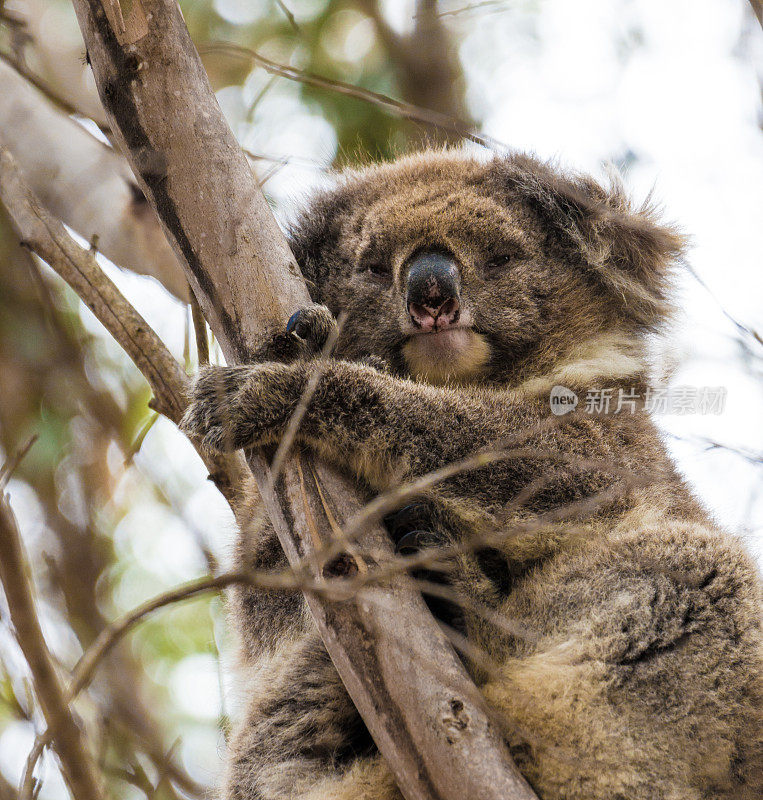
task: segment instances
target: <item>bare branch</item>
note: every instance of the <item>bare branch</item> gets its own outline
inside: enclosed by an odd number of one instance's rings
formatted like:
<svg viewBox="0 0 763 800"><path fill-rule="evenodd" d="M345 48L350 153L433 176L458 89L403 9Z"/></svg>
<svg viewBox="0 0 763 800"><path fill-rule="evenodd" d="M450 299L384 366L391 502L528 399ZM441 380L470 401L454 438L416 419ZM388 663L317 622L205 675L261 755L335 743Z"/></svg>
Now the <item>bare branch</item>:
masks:
<svg viewBox="0 0 763 800"><path fill-rule="evenodd" d="M450 16L454 17L474 11L489 8L501 10L507 8L507 0L481 0L483 1L468 4L452 10L439 12L436 14L440 18L444 18Z"/></svg>
<svg viewBox="0 0 763 800"><path fill-rule="evenodd" d="M264 333L282 329L291 313L311 302L295 262L244 157L222 115L174 0L134 0L122 26L114 22L112 8L98 0L73 0L99 89L111 125L145 194L157 210L175 251L182 257L195 294L230 364L250 359ZM440 629L434 623L412 581L399 577L390 588L368 587L350 602L327 602L307 592L307 600L327 648L345 684L408 800L440 800L532 798L533 794L509 757L507 747L484 707L483 701ZM277 534L292 565L302 564L302 554L322 545L359 506L350 484L326 467L293 457L286 460L283 481L274 487L262 457L254 454L249 461ZM442 720L442 709L455 698L462 702L470 721L455 743ZM392 552L386 532L377 526L363 533L363 550ZM438 662L442 671L425 679L418 665ZM400 630L407 632L404 665L400 657ZM314 543L307 532L313 529L320 541Z"/></svg>
<svg viewBox="0 0 763 800"><path fill-rule="evenodd" d="M751 5L754 13L759 23L763 26L763 4L762 0L750 0Z"/></svg>
<svg viewBox="0 0 763 800"><path fill-rule="evenodd" d="M281 0L276 0L277 5L278 5L282 12L286 17L290 24L296 32L299 32L300 30L299 26L293 14L285 3Z"/></svg>
<svg viewBox="0 0 763 800"><path fill-rule="evenodd" d="M209 363L210 354L209 349L209 341L205 319L202 311L192 291L190 291L190 302L192 318L194 328L197 352L198 362L200 365Z"/></svg>
<svg viewBox="0 0 763 800"><path fill-rule="evenodd" d="M147 616L164 607L212 591L219 591L234 584L246 584L265 591L293 592L302 590L306 587L318 592L325 589L306 579L289 574L272 573L263 571L255 572L232 571L216 576L208 576L192 581L156 596L114 621L104 628L76 665L66 695L67 699L70 703L92 680L97 666L122 637Z"/></svg>
<svg viewBox="0 0 763 800"><path fill-rule="evenodd" d="M344 323L344 318L339 318L337 325L328 338L322 349L321 358L316 361L299 401L290 418L271 463L271 481L277 481L287 457L291 451L300 427L324 371L324 359L328 358L333 351Z"/></svg>
<svg viewBox="0 0 763 800"><path fill-rule="evenodd" d="M21 236L23 244L43 258L80 296L135 362L142 373L146 375L155 393L157 409L174 421L179 421L185 406L185 389L187 378L174 358L144 320L124 298L114 284L101 270L92 254L77 245L61 224L31 195L11 154L6 149L0 149L0 196Z"/></svg>
<svg viewBox="0 0 763 800"><path fill-rule="evenodd" d="M394 116L425 124L457 136L470 140L491 150L506 151L508 147L492 137L478 133L470 123L441 112L425 108L350 84L316 75L288 65L279 64L268 59L251 49L234 43L224 42L214 42L199 47L201 53L219 52L247 59L270 73L311 86L323 89L354 98L378 107Z"/></svg>
<svg viewBox="0 0 763 800"><path fill-rule="evenodd" d="M4 491L7 484L18 466L27 454L39 436L35 434L23 445L19 451L6 461L0 468L0 495Z"/></svg>
<svg viewBox="0 0 763 800"><path fill-rule="evenodd" d="M64 777L74 800L101 800L102 791L81 731L73 717L41 630L28 578L28 566L12 512L4 497L0 497L0 575L18 642L31 670L34 688L52 737L53 745L60 759Z"/></svg>
<svg viewBox="0 0 763 800"><path fill-rule="evenodd" d="M179 421L186 407L188 379L178 363L156 334L99 267L92 253L81 248L66 231L61 223L42 207L26 185L10 153L0 146L0 196L24 244L50 265L75 291L128 354L149 383L154 394L153 406L174 422ZM237 516L242 512L241 487L247 485L247 471L240 456L212 457L205 453L199 454Z"/></svg>

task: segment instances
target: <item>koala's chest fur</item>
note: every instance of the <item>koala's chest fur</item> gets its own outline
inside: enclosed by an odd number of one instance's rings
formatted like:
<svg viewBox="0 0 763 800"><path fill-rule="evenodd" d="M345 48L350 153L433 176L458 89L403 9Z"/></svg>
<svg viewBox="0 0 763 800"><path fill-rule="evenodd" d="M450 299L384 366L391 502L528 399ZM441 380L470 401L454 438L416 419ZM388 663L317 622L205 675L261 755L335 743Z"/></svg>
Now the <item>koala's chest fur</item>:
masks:
<svg viewBox="0 0 763 800"><path fill-rule="evenodd" d="M370 496L439 474L385 520L401 558L436 549L441 555L419 577L436 613L467 636L466 660L494 713L518 764L542 800L759 800L763 795L763 646L760 577L738 541L716 527L679 478L644 408L617 405L617 397L644 397L647 384L647 338L669 318L671 267L683 251L683 238L648 207L633 208L620 186L605 188L586 176L567 175L524 155L481 161L454 153L428 153L348 174L312 201L291 232L291 243L316 303L266 343L253 366L209 369L198 379L184 426L210 449L277 446L309 385L312 393L297 432L296 442L347 471ZM232 599L245 663L247 708L233 739L226 797L230 800L398 800L400 796L324 651L301 599L239 588ZM251 569L287 567L272 531L265 522L241 535L236 558ZM577 410L553 416L548 396L555 386L578 396ZM609 392L610 408L587 414L584 399L591 390ZM321 348L336 333L332 358L320 357Z"/></svg>

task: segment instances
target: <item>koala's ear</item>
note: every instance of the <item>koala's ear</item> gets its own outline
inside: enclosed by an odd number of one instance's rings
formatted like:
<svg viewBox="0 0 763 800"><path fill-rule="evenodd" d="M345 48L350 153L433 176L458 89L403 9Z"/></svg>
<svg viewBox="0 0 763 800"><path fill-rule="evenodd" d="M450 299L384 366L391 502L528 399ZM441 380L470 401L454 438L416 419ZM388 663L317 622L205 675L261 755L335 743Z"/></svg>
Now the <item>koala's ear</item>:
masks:
<svg viewBox="0 0 763 800"><path fill-rule="evenodd" d="M321 267L324 261L323 250L331 236L331 224L329 218L323 212L323 199L312 200L287 229L287 240L305 280L312 300L319 304L322 300L321 286L325 276Z"/></svg>
<svg viewBox="0 0 763 800"><path fill-rule="evenodd" d="M658 327L673 311L670 298L675 266L685 251L688 241L673 226L661 222L657 210L647 202L637 208L633 208L618 178L614 176L610 187L605 188L589 177L563 174L529 156L515 156L505 163L505 174L514 195L518 194L522 200L536 212L548 227L550 236L571 258L596 276L622 305L624 312L638 323L647 327Z"/></svg>
<svg viewBox="0 0 763 800"><path fill-rule="evenodd" d="M306 281L309 292L314 302L319 303L323 302L323 288L328 278L327 264L332 260L333 251L342 234L341 226L348 207L348 203L342 191L326 189L316 193L306 201L304 206L291 222L287 229L287 239L297 262Z"/></svg>

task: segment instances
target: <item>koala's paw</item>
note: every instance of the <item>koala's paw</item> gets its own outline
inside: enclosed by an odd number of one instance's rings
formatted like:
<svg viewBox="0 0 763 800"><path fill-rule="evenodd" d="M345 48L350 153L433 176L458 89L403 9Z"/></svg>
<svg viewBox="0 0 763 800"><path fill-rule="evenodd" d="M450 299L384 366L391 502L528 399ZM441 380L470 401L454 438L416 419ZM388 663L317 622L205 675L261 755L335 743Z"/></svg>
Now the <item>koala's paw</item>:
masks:
<svg viewBox="0 0 763 800"><path fill-rule="evenodd" d="M243 366L224 367L208 366L201 370L192 386L189 405L180 423L180 428L190 437L200 442L204 449L214 452L228 452L243 446L238 443L240 426L241 408L239 397L240 390L251 375L251 367Z"/></svg>
<svg viewBox="0 0 763 800"><path fill-rule="evenodd" d="M396 511L385 516L383 521L395 545L396 551L401 554L409 555L423 548L437 543L435 534L427 532L433 528L433 522L429 506L423 502L413 502Z"/></svg>
<svg viewBox="0 0 763 800"><path fill-rule="evenodd" d="M306 354L318 354L322 349L336 329L337 325L336 321L329 309L322 305L314 305L300 309L291 316L287 324L286 333L292 337Z"/></svg>

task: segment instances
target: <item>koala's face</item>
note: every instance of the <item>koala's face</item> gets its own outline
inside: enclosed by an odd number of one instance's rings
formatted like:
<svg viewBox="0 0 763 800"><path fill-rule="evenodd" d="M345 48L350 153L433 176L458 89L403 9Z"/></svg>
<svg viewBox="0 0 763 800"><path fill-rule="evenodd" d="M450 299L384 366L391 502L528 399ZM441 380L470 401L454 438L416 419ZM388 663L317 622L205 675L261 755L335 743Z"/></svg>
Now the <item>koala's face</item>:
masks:
<svg viewBox="0 0 763 800"><path fill-rule="evenodd" d="M346 176L338 187L313 201L291 236L295 254L310 283L314 298L347 317L337 351L345 358L382 357L398 372L435 383L495 380L512 383L549 369L583 343L612 331L636 337L640 329L656 325L665 312L664 287L666 262L680 250L681 240L669 229L656 226L647 212L632 212L619 192L608 193L588 179L567 179L529 157L496 158L488 164L456 154L427 153Z"/></svg>

